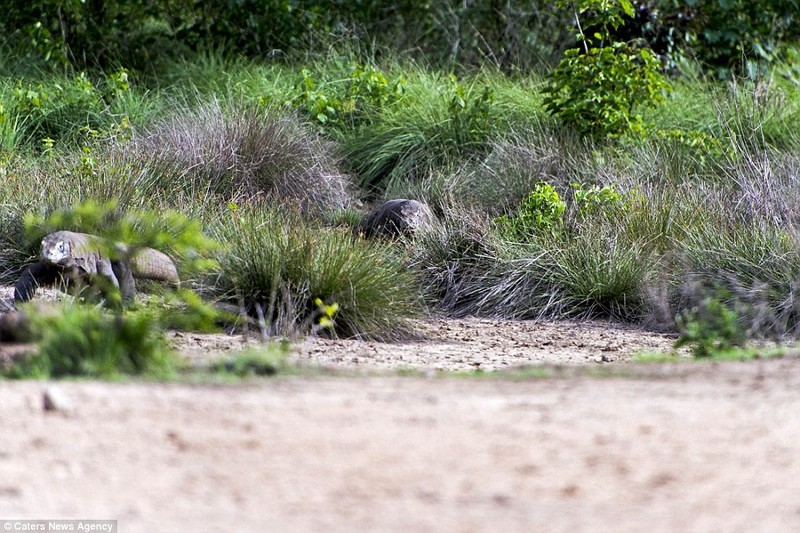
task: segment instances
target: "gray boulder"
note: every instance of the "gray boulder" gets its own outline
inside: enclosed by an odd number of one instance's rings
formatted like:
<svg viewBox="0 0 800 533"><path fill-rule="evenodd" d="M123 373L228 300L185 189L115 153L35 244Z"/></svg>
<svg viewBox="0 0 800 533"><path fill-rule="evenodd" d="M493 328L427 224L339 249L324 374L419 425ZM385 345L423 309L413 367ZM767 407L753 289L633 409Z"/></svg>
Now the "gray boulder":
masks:
<svg viewBox="0 0 800 533"><path fill-rule="evenodd" d="M384 203L360 220L356 228L357 232L368 238L377 236L386 237L411 236L419 232L430 228L435 218L430 208L425 204L415 200L403 199L394 199Z"/></svg>

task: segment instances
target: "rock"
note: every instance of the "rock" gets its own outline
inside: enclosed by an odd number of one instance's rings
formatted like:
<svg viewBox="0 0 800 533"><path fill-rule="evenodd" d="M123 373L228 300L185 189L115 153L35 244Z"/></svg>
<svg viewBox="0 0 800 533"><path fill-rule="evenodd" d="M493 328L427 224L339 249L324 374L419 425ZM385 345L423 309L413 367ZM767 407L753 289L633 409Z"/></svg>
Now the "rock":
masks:
<svg viewBox="0 0 800 533"><path fill-rule="evenodd" d="M73 412L74 406L67 396L59 389L53 386L47 386L43 392L43 407L45 411L54 412L59 412L67 414Z"/></svg>
<svg viewBox="0 0 800 533"><path fill-rule="evenodd" d="M415 200L403 199L396 199L385 202L371 213L362 218L355 230L368 238L378 236L384 237L411 236L422 230L429 229L433 223L435 217L429 207L425 204Z"/></svg>

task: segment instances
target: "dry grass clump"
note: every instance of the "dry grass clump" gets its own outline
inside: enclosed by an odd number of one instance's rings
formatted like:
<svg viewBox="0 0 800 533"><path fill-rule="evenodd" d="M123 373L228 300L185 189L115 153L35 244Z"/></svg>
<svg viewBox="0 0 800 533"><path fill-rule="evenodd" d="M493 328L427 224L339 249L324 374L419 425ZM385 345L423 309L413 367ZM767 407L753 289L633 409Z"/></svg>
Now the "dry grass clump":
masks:
<svg viewBox="0 0 800 533"><path fill-rule="evenodd" d="M339 172L337 159L332 155L331 146L317 135L307 131L293 116L281 116L256 106L223 103L214 100L196 109L182 109L151 127L144 133L136 137L127 150L131 156L160 174L163 187L169 190L193 190L200 196L217 195L227 198L266 196L290 203L307 212L323 212L344 209L352 199L348 176Z"/></svg>

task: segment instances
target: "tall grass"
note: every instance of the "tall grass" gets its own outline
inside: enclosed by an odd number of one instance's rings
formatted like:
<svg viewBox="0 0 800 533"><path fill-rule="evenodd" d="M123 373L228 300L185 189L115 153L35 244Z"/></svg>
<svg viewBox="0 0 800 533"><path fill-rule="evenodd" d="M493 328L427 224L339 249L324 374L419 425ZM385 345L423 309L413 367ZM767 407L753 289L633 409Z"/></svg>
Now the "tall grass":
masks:
<svg viewBox="0 0 800 533"><path fill-rule="evenodd" d="M181 109L168 118L159 122L134 139L127 150L131 158L143 158L142 164L152 168L160 177L160 185L165 191L190 190L199 195L218 195L227 200L243 197L265 196L294 204L304 210L318 212L341 210L351 201L349 179L339 171L330 147L323 139L306 130L290 116L279 116L252 105L228 104L213 100L196 109Z"/></svg>
<svg viewBox="0 0 800 533"><path fill-rule="evenodd" d="M254 317L260 307L273 334L306 333L313 330L321 317L316 300L326 304L338 304L339 310L334 318L336 334L340 336L389 340L409 335L413 329L408 319L419 315L423 309L415 275L406 267L402 258L390 245L366 241L354 237L348 230L325 228L291 211L262 205L242 208L232 212L213 229L213 236L229 246L221 259L221 274L214 288L233 302L243 304Z"/></svg>
<svg viewBox="0 0 800 533"><path fill-rule="evenodd" d="M414 66L406 80L406 92L400 100L384 109L366 126L343 139L343 155L358 177L358 183L365 190L379 194L388 189L397 188L399 183L415 184L435 171L453 166L453 162L477 161L490 150L492 142L501 139L512 123L519 126L536 123L543 113L541 103L535 92L522 90L493 72L462 80L428 72Z"/></svg>

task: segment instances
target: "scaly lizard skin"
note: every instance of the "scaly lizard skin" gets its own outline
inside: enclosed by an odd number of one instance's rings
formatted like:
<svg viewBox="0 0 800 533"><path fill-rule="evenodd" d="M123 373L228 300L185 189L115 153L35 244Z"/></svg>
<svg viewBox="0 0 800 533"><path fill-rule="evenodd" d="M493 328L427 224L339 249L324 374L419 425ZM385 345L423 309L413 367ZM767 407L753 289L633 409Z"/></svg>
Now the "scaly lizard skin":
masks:
<svg viewBox="0 0 800 533"><path fill-rule="evenodd" d="M86 281L91 284L96 277L101 277L111 286L119 288L124 303L132 303L135 292L135 278L158 280L178 284L179 278L175 264L169 256L152 248L142 248L128 261L111 260L102 254L99 237L93 235L68 231L59 231L48 235L42 241L40 261L32 265L25 270L15 286L15 302L24 302L32 299L39 285L51 285L60 280L65 280L78 283ZM117 244L122 256L127 255L127 248L121 244Z"/></svg>

